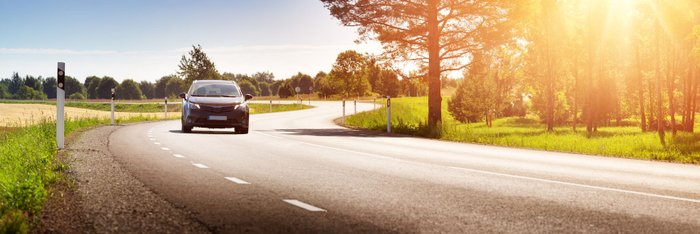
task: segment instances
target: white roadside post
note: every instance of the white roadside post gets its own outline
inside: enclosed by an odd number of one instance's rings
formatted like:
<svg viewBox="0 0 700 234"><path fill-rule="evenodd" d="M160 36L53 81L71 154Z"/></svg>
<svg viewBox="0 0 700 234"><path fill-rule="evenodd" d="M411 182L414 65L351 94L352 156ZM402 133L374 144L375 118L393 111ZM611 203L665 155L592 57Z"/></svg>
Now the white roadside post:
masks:
<svg viewBox="0 0 700 234"><path fill-rule="evenodd" d="M390 96L387 96L387 129L387 133L391 133L391 101Z"/></svg>
<svg viewBox="0 0 700 234"><path fill-rule="evenodd" d="M344 99L342 102L343 112L342 110L343 114L343 123L345 123L346 116L345 109L346 104Z"/></svg>
<svg viewBox="0 0 700 234"><path fill-rule="evenodd" d="M376 98L376 96L373 100L373 110L377 108L376 107L377 102L375 101L377 101Z"/></svg>
<svg viewBox="0 0 700 234"><path fill-rule="evenodd" d="M314 94L313 93L313 87L311 86L309 87L310 95ZM308 100L309 105L311 105L311 95Z"/></svg>
<svg viewBox="0 0 700 234"><path fill-rule="evenodd" d="M299 102L300 106L300 109L304 108L303 107L303 102L300 95L299 94L301 90L302 89L298 86L296 88L295 86L295 91L296 95L298 100L299 98L300 104Z"/></svg>
<svg viewBox="0 0 700 234"><path fill-rule="evenodd" d="M115 114L114 116L115 108L115 88L112 88L111 91L111 125L114 126Z"/></svg>
<svg viewBox="0 0 700 234"><path fill-rule="evenodd" d="M357 100L354 100L354 114L357 114Z"/></svg>
<svg viewBox="0 0 700 234"><path fill-rule="evenodd" d="M168 117L168 102L167 98L168 97L164 98L164 118L167 119Z"/></svg>
<svg viewBox="0 0 700 234"><path fill-rule="evenodd" d="M56 141L58 149L64 149L64 116L65 94L65 62L58 62L57 77L57 88L56 105L57 109L56 124Z"/></svg>
<svg viewBox="0 0 700 234"><path fill-rule="evenodd" d="M273 102L271 98L269 102L270 103L269 110L270 113L272 113L273 109Z"/></svg>

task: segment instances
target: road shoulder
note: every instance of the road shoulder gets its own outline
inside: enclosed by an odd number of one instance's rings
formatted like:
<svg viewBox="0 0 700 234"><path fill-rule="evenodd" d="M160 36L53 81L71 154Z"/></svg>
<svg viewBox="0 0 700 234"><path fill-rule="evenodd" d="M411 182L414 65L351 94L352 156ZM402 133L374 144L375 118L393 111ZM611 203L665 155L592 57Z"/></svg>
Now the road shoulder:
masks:
<svg viewBox="0 0 700 234"><path fill-rule="evenodd" d="M175 207L170 203L160 197L131 175L112 156L108 148L110 134L120 127L105 126L89 130L83 133L63 151L62 161L70 167L64 174L64 180L57 183L51 187L48 200L41 215L41 220L31 231L37 233L144 233L208 233L207 229L186 211Z"/></svg>

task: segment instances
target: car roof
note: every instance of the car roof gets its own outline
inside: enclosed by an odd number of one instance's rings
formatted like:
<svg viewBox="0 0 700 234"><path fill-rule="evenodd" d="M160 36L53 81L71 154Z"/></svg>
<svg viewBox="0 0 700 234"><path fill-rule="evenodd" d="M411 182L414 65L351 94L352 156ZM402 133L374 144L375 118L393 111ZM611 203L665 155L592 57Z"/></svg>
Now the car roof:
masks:
<svg viewBox="0 0 700 234"><path fill-rule="evenodd" d="M196 80L192 82L195 83L235 83L235 81L229 80Z"/></svg>

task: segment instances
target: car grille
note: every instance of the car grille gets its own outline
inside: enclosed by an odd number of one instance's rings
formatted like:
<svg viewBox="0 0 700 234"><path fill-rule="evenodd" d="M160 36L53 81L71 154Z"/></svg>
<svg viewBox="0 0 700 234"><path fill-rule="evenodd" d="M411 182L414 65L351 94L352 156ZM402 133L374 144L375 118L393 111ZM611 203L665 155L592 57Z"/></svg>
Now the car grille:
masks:
<svg viewBox="0 0 700 234"><path fill-rule="evenodd" d="M201 110L209 112L218 113L230 112L234 110L234 107L232 106L210 106L200 105Z"/></svg>

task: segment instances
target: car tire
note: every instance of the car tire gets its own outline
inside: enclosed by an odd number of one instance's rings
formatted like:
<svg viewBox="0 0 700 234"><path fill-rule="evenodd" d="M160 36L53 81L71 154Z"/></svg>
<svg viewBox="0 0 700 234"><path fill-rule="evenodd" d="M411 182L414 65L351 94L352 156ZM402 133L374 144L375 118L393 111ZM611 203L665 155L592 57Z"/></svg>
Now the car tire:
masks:
<svg viewBox="0 0 700 234"><path fill-rule="evenodd" d="M183 124L182 123L181 128L182 132L185 133L191 133L193 128L193 126L190 126Z"/></svg>
<svg viewBox="0 0 700 234"><path fill-rule="evenodd" d="M238 127L237 129L236 127L234 131L238 134L248 134L249 130L249 128L245 127L246 128L242 127Z"/></svg>

